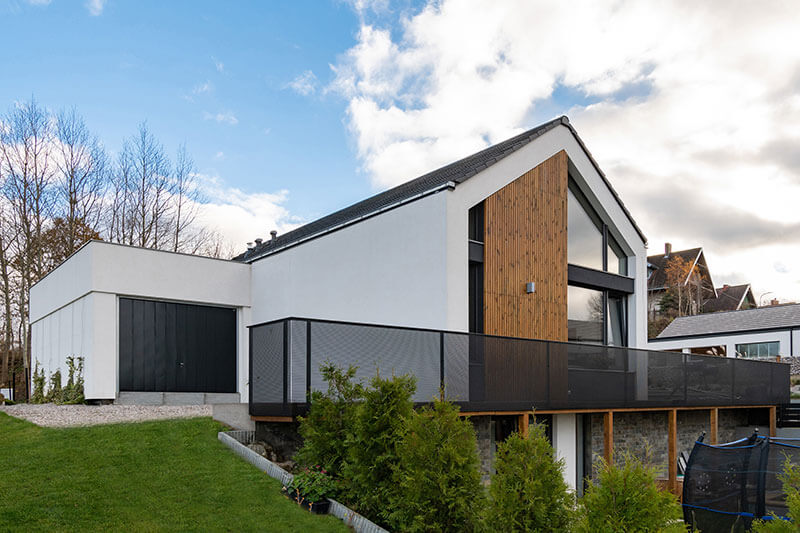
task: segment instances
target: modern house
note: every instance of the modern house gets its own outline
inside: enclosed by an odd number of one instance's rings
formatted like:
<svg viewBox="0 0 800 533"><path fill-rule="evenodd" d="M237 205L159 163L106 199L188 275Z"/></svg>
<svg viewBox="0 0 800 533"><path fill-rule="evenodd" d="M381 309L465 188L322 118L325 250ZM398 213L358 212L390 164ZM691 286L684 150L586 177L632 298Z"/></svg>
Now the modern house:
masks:
<svg viewBox="0 0 800 533"><path fill-rule="evenodd" d="M687 353L704 354L713 353L730 357L773 359L780 357L800 357L800 304L787 304L742 310L699 315L676 318L656 339L650 339L649 346L654 349L663 350L680 350Z"/></svg>
<svg viewBox="0 0 800 533"><path fill-rule="evenodd" d="M429 402L441 388L475 423L484 467L490 470L494 443L516 428L524 432L534 415L548 425L555 450L566 462L566 481L580 491L597 455L611 458L614 447L640 452L648 444L676 489L676 453L689 449L700 431L709 431L712 440L728 440L739 426L756 423L774 429L776 405L789 401L789 365L647 350L648 262L645 237L565 116L287 233L260 242L230 262L95 242L89 243L31 289L32 355L48 372L63 367L69 354L86 357L86 398L116 401L245 402L259 427L291 421L306 409L309 391L325 387L318 367L325 361L358 366L358 378L407 372L417 376L416 402Z"/></svg>

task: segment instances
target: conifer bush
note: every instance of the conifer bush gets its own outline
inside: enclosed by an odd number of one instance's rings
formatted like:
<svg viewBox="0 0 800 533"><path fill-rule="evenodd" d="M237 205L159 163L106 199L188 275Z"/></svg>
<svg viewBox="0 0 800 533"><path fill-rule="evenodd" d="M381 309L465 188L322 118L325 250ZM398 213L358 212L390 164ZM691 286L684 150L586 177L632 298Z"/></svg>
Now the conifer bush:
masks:
<svg viewBox="0 0 800 533"><path fill-rule="evenodd" d="M370 385L364 392L364 401L358 404L354 419L353 432L347 442L347 456L343 469L343 475L349 503L353 504L358 512L364 514L374 521L387 524L393 499L402 495L398 494L393 475L399 463L398 446L403 434L403 426L413 411L412 396L416 388L416 378L407 375L384 379L378 375L370 381Z"/></svg>
<svg viewBox="0 0 800 533"><path fill-rule="evenodd" d="M392 530L414 532L469 532L478 530L485 507L485 496L480 474L475 431L470 421L459 416L459 408L442 398L436 401L432 407L423 407L406 418L403 436L397 451L398 464L394 475L399 495L392 503L390 522Z"/></svg>
<svg viewBox="0 0 800 533"><path fill-rule="evenodd" d="M530 425L527 439L516 432L498 446L495 463L496 473L492 478L490 489L490 504L488 522L494 531L521 532L565 531L569 528L573 515L574 500L563 478L564 461L558 459L546 436L545 427L541 424L535 423Z"/></svg>
<svg viewBox="0 0 800 533"><path fill-rule="evenodd" d="M362 399L364 390L362 385L354 381L357 368L352 366L345 370L327 362L319 368L327 385L327 392L312 391L310 408L306 417L299 417L299 432L303 439L303 445L294 458L300 466L311 467L317 465L337 478L341 477L346 456L347 439L352 433L358 401Z"/></svg>
<svg viewBox="0 0 800 533"><path fill-rule="evenodd" d="M681 518L681 507L675 496L666 491L659 490L655 483L656 471L631 454L623 454L618 458L617 463L609 464L602 459L596 484L590 484L579 506L580 518L575 531L581 533L678 532L685 533L686 528Z"/></svg>
<svg viewBox="0 0 800 533"><path fill-rule="evenodd" d="M50 380L50 386L46 398L47 402L51 402L56 403L60 401L62 394L62 381L61 374L60 370L57 370L51 374Z"/></svg>
<svg viewBox="0 0 800 533"><path fill-rule="evenodd" d="M786 501L788 508L788 517L790 521L783 520L773 515L772 520L760 520L753 523L752 531L755 533L792 533L798 531L800 522L800 465L793 465L787 457L784 465L783 472L778 476L782 483L782 487L786 497Z"/></svg>
<svg viewBox="0 0 800 533"><path fill-rule="evenodd" d="M45 391L46 377L43 369L41 369L37 360L32 378L33 384L33 391L31 397L30 402L36 404L40 404L45 402Z"/></svg>

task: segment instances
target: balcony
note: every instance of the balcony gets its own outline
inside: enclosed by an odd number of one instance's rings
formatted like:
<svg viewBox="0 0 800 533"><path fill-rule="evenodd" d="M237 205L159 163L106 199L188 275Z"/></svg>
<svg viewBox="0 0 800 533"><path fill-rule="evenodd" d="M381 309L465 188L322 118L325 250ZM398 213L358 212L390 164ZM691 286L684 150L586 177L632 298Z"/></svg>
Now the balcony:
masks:
<svg viewBox="0 0 800 533"><path fill-rule="evenodd" d="M425 403L438 396L442 384L448 398L469 412L539 410L586 410L775 405L789 402L789 365L781 363L585 344L522 339L455 332L295 318L289 318L250 327L250 415L255 416L291 416L305 412L310 391L327 389L319 369L327 360L341 367L358 366L357 378L365 381L379 372L382 376L412 374L418 379L414 402Z"/></svg>

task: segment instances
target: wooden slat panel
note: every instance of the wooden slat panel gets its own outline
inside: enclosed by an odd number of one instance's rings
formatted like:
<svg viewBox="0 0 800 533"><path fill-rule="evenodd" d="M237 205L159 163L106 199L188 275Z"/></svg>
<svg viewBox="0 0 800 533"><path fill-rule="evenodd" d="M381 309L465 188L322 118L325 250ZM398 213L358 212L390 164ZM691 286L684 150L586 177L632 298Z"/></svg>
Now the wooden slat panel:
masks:
<svg viewBox="0 0 800 533"><path fill-rule="evenodd" d="M485 202L484 287L484 331L488 334L561 341L567 340L567 191L568 183L567 154L563 150L487 198ZM531 281L536 283L535 293L527 294L524 286Z"/></svg>

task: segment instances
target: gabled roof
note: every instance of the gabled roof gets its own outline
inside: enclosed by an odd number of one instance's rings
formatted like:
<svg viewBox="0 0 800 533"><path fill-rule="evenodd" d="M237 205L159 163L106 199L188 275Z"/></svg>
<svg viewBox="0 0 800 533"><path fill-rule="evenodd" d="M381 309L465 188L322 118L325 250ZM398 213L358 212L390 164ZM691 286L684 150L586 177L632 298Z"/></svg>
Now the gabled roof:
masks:
<svg viewBox="0 0 800 533"><path fill-rule="evenodd" d="M313 238L365 219L397 206L417 199L429 194L445 188L453 188L530 143L547 132L561 125L567 126L615 198L644 243L648 242L645 237L572 126L565 115L469 156L326 216L279 236L274 241L266 241L234 258L239 261L251 262Z"/></svg>
<svg viewBox="0 0 800 533"><path fill-rule="evenodd" d="M760 330L770 330L795 327L800 326L800 304L791 304L765 307L747 310L732 311L679 317L672 321L662 333L658 335L657 340L688 336L698 336Z"/></svg>
<svg viewBox="0 0 800 533"><path fill-rule="evenodd" d="M653 255L647 257L648 266L654 269L648 280L648 290L656 290L666 288L666 267L670 259L677 256L690 264L700 261L702 251L702 247L672 252L668 255L663 254Z"/></svg>
<svg viewBox="0 0 800 533"><path fill-rule="evenodd" d="M754 299L752 293L750 284L744 284L740 285L730 286L727 285L716 289L717 297L706 300L703 304L703 312L707 313L739 310L746 299L751 301L754 305Z"/></svg>

